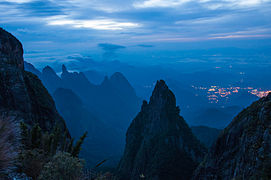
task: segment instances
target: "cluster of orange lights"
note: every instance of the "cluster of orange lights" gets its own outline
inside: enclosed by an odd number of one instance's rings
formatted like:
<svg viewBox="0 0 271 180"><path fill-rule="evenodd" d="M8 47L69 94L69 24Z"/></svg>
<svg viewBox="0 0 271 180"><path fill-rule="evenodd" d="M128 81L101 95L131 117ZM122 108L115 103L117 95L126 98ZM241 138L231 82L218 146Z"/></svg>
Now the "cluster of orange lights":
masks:
<svg viewBox="0 0 271 180"><path fill-rule="evenodd" d="M269 90L265 91L260 89L256 89L252 87L240 88L242 87L232 87L224 88L217 86L204 87L200 87L192 86L194 89L198 90L202 90L207 92L207 97L210 103L218 103L220 98L224 98L228 99L230 95L237 93L239 93L242 89L242 91L246 91L261 98L262 97L267 96L271 91Z"/></svg>

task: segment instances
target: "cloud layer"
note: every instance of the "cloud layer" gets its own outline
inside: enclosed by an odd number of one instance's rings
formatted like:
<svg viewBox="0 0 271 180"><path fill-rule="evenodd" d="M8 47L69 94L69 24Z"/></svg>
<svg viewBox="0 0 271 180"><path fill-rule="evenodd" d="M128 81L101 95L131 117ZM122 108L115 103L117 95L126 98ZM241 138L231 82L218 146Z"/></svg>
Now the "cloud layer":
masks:
<svg viewBox="0 0 271 180"><path fill-rule="evenodd" d="M27 52L29 49L39 51L46 49L56 56L62 57L66 52L80 53L99 50L97 44L103 43L122 44L126 46L141 47L137 44L148 44L149 49L161 48L161 45L164 49L171 48L165 43L191 43L206 42L206 44L214 41L229 40L238 40L242 41L257 40L265 40L271 38L271 0L125 0L29 0L2 0L0 3L0 25L13 33L23 41Z"/></svg>

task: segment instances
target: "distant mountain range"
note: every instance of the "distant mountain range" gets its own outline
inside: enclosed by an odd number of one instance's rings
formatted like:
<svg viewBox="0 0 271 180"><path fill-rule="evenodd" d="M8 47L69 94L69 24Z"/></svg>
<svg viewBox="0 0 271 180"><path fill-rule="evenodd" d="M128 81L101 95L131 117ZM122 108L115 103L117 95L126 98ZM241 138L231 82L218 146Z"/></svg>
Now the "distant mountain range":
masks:
<svg viewBox="0 0 271 180"><path fill-rule="evenodd" d="M58 110L67 122L68 127L71 131L72 135L77 138L81 135L82 131L88 131L90 136L86 140L85 146L89 145L93 147L91 151L83 151L84 158L89 160L88 161L91 166L100 160L115 157L111 160L116 163L115 158L121 154L124 146L124 142L125 132L130 122L139 108L140 99L136 95L135 91L126 78L120 73L115 73L110 77L104 77L102 83L98 85L91 83L82 72L69 72L63 64L61 76L60 78L51 67L47 66L40 72L32 65L28 63L25 63L26 70L36 74L42 81L54 98Z"/></svg>

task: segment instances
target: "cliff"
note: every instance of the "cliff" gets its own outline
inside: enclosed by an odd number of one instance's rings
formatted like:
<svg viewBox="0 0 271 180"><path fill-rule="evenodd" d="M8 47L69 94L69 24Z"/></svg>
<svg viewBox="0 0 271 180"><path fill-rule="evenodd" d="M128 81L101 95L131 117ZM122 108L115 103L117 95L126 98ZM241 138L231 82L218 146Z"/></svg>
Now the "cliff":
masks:
<svg viewBox="0 0 271 180"><path fill-rule="evenodd" d="M56 109L55 104L52 98L37 76L29 72L24 71L24 67L23 52L22 44L13 36L11 34L0 28L0 111L1 115L10 116L11 113L19 121L23 121L30 126L37 124L45 131L51 131L54 126L58 125L64 133L65 129L66 131L66 126L64 120L58 113Z"/></svg>
<svg viewBox="0 0 271 180"><path fill-rule="evenodd" d="M271 93L267 96L257 101L237 115L231 123L220 135L205 159L195 172L194 179L208 180L211 179L223 179L227 180L234 179L271 179Z"/></svg>
<svg viewBox="0 0 271 180"><path fill-rule="evenodd" d="M157 82L149 103L144 101L140 111L131 124L126 135L126 144L125 151L118 168L118 175L120 179L129 179L134 180L144 176L147 179L189 179L197 165L202 159L206 150L195 137L183 118L179 114L179 109L176 105L176 100L174 95L163 80Z"/></svg>

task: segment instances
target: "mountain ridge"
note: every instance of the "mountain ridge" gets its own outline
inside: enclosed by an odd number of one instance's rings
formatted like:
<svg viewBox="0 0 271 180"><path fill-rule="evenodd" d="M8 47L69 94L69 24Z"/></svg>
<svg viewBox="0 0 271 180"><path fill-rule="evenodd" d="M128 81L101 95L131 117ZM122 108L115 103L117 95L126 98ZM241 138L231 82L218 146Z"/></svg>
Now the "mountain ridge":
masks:
<svg viewBox="0 0 271 180"><path fill-rule="evenodd" d="M266 97L264 97L252 104L237 115L234 119L222 132L208 154L206 158L197 169L194 175L194 179L199 179L206 180L211 178L214 179L235 179L247 177L254 179L271 179L270 169L271 170L270 164L271 160L271 112L271 93Z"/></svg>
<svg viewBox="0 0 271 180"><path fill-rule="evenodd" d="M176 100L174 95L162 79L156 84L149 102L143 101L141 110L136 117L135 117L127 131L126 138L126 147L118 168L118 175L120 179L137 179L141 176L147 179L163 179L167 178L172 179L185 179L190 178L197 163L201 161L205 153L205 149L195 137L183 118L179 114L180 110L176 105Z"/></svg>

